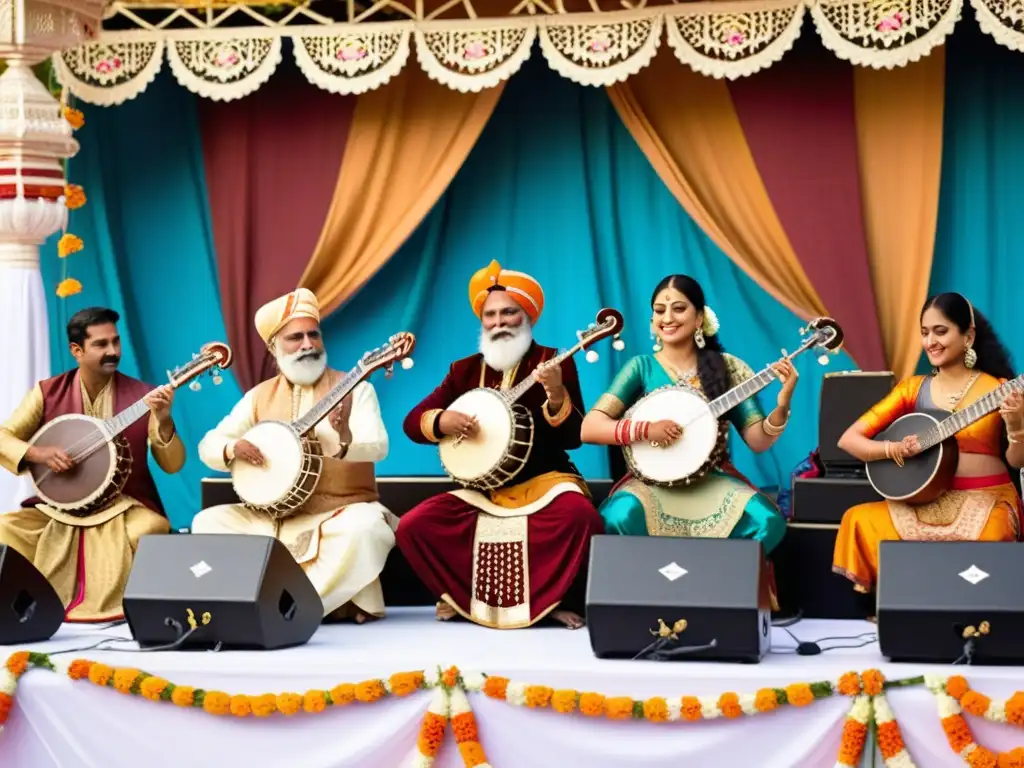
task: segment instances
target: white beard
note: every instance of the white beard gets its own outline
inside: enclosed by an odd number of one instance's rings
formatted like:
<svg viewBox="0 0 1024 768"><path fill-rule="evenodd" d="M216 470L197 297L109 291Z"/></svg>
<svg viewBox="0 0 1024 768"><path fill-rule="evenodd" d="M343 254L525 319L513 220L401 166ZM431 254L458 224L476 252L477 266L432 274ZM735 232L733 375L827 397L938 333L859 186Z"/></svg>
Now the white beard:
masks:
<svg viewBox="0 0 1024 768"><path fill-rule="evenodd" d="M482 328L479 344L479 349L487 366L493 369L504 373L512 369L525 356L533 341L532 328L529 323L525 322L515 328L507 328L495 329L489 333ZM510 333L513 335L495 340L494 335Z"/></svg>
<svg viewBox="0 0 1024 768"><path fill-rule="evenodd" d="M298 386L312 386L320 379L327 367L327 355L325 351L317 357L313 357L309 352L297 352L289 355L276 351L275 356L279 370L291 384ZM304 353L305 357L301 357Z"/></svg>

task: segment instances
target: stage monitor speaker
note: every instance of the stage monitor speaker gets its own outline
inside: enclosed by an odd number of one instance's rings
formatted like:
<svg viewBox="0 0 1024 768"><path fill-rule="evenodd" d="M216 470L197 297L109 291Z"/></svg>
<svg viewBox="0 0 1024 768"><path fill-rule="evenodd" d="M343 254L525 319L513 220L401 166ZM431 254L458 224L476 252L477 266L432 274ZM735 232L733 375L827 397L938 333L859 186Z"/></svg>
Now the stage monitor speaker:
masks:
<svg viewBox="0 0 1024 768"><path fill-rule="evenodd" d="M1021 597L1021 586L1024 582L1024 564L1020 544L1013 542L932 542L886 541L880 544L879 581L877 592L877 610L879 645L882 655L892 660L931 663L950 663L962 657L966 650L965 629L989 622L990 632L970 644L972 663L1018 665L1024 663L1024 646L1020 641L1024 628L1024 601Z"/></svg>
<svg viewBox="0 0 1024 768"><path fill-rule="evenodd" d="M685 628L665 650L665 657L682 660L759 662L770 646L770 596L762 548L759 542L744 540L618 536L593 536L586 598L587 624L593 653L600 658L634 658L657 640L662 620L668 629L685 620Z"/></svg>
<svg viewBox="0 0 1024 768"><path fill-rule="evenodd" d="M819 455L827 476L864 475L864 464L837 446L838 440L848 427L889 393L895 385L895 375L891 372L848 371L826 374L821 388L819 422Z"/></svg>
<svg viewBox="0 0 1024 768"><path fill-rule="evenodd" d="M792 496L792 515L794 520L804 523L839 524L845 512L853 506L874 501L881 501L882 497L873 488L864 475L863 477L838 477L794 478Z"/></svg>
<svg viewBox="0 0 1024 768"><path fill-rule="evenodd" d="M65 608L55 589L34 565L14 549L5 545L0 545L0 645L10 645L39 642L50 639L60 627L65 617Z"/></svg>
<svg viewBox="0 0 1024 768"><path fill-rule="evenodd" d="M304 644L314 635L323 618L323 604L316 590L287 548L276 538L253 535L211 534L182 536L150 535L141 537L123 599L126 620L136 641L143 647L173 645L191 631L177 647L215 647L268 650Z"/></svg>

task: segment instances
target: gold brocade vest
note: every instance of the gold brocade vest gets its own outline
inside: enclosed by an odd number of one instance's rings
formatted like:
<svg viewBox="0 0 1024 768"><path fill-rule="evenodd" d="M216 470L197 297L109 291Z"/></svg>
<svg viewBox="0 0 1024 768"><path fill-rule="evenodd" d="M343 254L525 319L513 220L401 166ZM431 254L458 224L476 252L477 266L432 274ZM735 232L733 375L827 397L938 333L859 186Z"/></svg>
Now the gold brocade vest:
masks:
<svg viewBox="0 0 1024 768"><path fill-rule="evenodd" d="M375 478L374 464L370 462L352 462L324 456L320 480L314 493L301 509L301 513L316 515L336 511L350 504L379 501L379 496ZM300 403L303 388L293 386L283 375L279 375L258 385L253 400L253 423L270 420L292 422L302 416L312 405L321 400L342 377L341 373L332 369L328 369L313 387L313 398L306 403ZM343 424L347 427L351 411L351 393L346 399ZM307 435L307 439L316 439L312 432Z"/></svg>

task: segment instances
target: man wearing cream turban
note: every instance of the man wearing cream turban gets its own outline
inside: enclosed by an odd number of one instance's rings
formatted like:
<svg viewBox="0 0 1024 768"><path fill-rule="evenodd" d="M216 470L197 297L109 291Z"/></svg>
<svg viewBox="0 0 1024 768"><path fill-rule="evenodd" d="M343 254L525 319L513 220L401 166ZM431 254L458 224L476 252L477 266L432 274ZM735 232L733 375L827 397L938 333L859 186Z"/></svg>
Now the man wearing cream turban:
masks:
<svg viewBox="0 0 1024 768"><path fill-rule="evenodd" d="M403 427L412 441L425 444L438 443L443 436L463 434L469 444L484 437L473 417L446 409L461 395L479 387L509 390L538 369L538 382L517 401L532 411L534 424L533 446L527 461L510 485L488 493L460 490L430 498L403 516L397 531L397 544L421 580L440 598L436 616L443 621L459 615L481 625L496 628L529 627L547 616L573 629L581 627L583 573L591 536L603 530L585 484L566 452L581 446L580 429L584 408L575 366L571 358L558 365L549 364L557 350L534 343L533 328L544 308L544 293L539 283L527 274L503 269L495 260L469 280L469 302L481 325L479 353L453 363L442 384L408 414Z"/></svg>
<svg viewBox="0 0 1024 768"><path fill-rule="evenodd" d="M196 516L191 527L194 533L246 533L277 537L286 545L321 594L326 617L354 619L358 623L385 615L379 575L394 544L395 517L379 503L373 464L387 457L388 439L373 386L365 380L324 420L318 423L312 434L319 442L325 458L317 490L297 513L280 521L240 505L224 505L205 509ZM211 469L228 472L236 460L262 466L267 461L258 448L244 439L245 433L261 420L293 421L301 417L337 384L344 374L327 367L327 358L320 332L319 302L311 291L301 288L260 307L255 316L256 329L275 358L281 374L252 388L222 421L199 444L199 456Z"/></svg>

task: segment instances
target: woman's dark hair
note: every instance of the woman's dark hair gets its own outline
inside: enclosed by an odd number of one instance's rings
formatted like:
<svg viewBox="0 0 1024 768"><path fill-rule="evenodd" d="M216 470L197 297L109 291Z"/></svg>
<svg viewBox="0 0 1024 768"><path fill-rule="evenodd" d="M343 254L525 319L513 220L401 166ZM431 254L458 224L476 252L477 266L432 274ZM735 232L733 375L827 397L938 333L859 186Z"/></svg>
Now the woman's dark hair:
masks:
<svg viewBox="0 0 1024 768"><path fill-rule="evenodd" d="M704 394L710 401L724 394L730 388L728 370L722 354L726 351L719 340L719 334L712 336L705 336L705 347L697 349L697 371ZM686 275L677 274L666 277L660 281L652 293L651 302L652 309L659 294L667 288L672 288L685 295L697 312L703 312L706 305L705 295L701 286L695 279Z"/></svg>
<svg viewBox="0 0 1024 768"><path fill-rule="evenodd" d="M1012 379L1016 376L1009 353L1000 341L990 323L977 309L973 307L973 316L975 335L972 347L978 356L974 368L997 378ZM972 306L966 298L959 293L947 292L932 296L925 303L921 312L922 319L924 312L930 308L935 308L959 328L961 333L967 333L971 326L972 316Z"/></svg>

